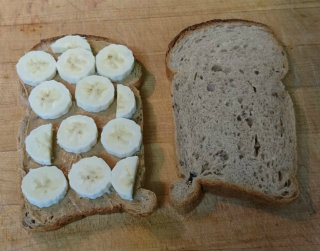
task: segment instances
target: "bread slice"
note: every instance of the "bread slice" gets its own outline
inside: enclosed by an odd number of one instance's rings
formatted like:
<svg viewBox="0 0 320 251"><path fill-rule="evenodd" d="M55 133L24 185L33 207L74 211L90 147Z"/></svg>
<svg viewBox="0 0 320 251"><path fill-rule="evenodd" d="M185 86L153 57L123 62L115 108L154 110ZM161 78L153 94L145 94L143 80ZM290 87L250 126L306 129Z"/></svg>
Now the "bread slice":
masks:
<svg viewBox="0 0 320 251"><path fill-rule="evenodd" d="M186 28L176 36L170 44L166 56L167 73L172 82L172 99L175 121L177 164L181 178L171 186L170 201L181 211L189 211L199 202L203 190L208 190L218 194L252 199L270 205L278 205L292 202L298 195L298 185L295 177L296 169L296 140L295 117L292 101L281 80L288 72L288 63L285 51L270 29L262 24L241 20L213 20Z"/></svg>
<svg viewBox="0 0 320 251"><path fill-rule="evenodd" d="M156 197L153 192L142 188L144 174L145 170L144 157L144 149L142 144L141 150L137 154L139 157L139 162L135 185L133 201L128 201L121 199L113 189L110 194L106 194L102 197L92 200L81 198L70 187L64 199L57 204L47 208L39 208L31 204L25 199L22 213L22 225L29 230L43 231L56 229L66 224L90 215L99 214L107 214L117 212L127 212L133 215L140 216L145 216L153 212L156 206ZM72 115L79 114L90 116L95 120L100 136L103 126L110 120L115 118L116 106L116 99L113 103L107 110L97 113L90 113L85 111L77 106L74 99L75 85L69 84L61 79L57 73L55 80L64 83L72 94L73 102L71 109L67 114L57 119L51 120L44 120L38 117L31 109L28 103L28 96L32 88L21 82L21 96L26 108L26 115L22 121L18 141L21 160L19 166L22 171L22 177L32 168L41 166L34 162L25 151L24 141L29 132L40 125L53 122L54 140L60 123L64 119ZM81 154L77 154L69 153L60 148L56 141L53 142L53 155L54 159L52 164L60 168L67 177L72 164L84 157L97 156L104 159L112 169L119 159L107 153L103 148L99 138L98 143L88 152ZM130 87L135 94L137 109L132 119L143 128L143 114L141 98L138 88L140 87L142 80L142 66L136 61L132 73L126 78L121 83ZM94 56L101 49L113 41L106 38L96 36L80 35L86 38L91 46ZM49 52L56 58L59 56L53 53L50 48L50 44L61 37L55 37L43 40L32 48L32 50L41 50Z"/></svg>

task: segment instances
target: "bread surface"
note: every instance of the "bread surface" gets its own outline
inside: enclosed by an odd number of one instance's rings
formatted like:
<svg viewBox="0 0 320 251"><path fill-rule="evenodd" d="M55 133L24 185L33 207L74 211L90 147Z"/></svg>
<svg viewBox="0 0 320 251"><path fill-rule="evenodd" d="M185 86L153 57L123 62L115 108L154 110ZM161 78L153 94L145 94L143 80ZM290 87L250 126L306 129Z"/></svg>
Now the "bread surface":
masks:
<svg viewBox="0 0 320 251"><path fill-rule="evenodd" d="M178 161L177 165L181 178L170 187L170 199L174 206L181 211L188 211L198 203L204 190L235 197L248 198L271 206L285 204L295 199L298 195L298 185L295 177L297 160L295 118L292 100L281 81L288 71L288 62L284 49L270 29L262 24L241 20L213 20L186 28L170 43L166 57L167 73L172 83L172 101L174 113L176 146L177 157Z"/></svg>
<svg viewBox="0 0 320 251"><path fill-rule="evenodd" d="M76 105L74 96L75 86L61 79L58 74L54 79L64 84L69 89L72 96L73 103L69 112L60 118L52 120L44 120L38 117L31 109L28 103L28 96L33 87L26 85L20 81L20 87L22 100L26 108L26 114L21 123L18 140L18 144L20 155L19 167L23 176L32 168L36 168L41 166L32 160L25 150L24 142L26 137L32 130L40 125L49 123L53 124L53 164L62 170L66 177L73 164L82 158L92 156L97 156L105 160L112 169L119 159L107 153L102 146L100 140L100 136L103 126L110 120L115 118L116 106L116 96L114 101L107 110L97 113L89 113L80 108ZM144 149L142 144L140 151L135 154L139 157L139 163L135 183L134 193L132 201L122 200L112 187L110 194L105 194L101 197L93 200L82 198L69 187L67 194L59 203L46 208L39 208L31 204L25 199L22 211L22 224L27 230L44 231L51 230L59 228L69 223L88 216L96 214L107 214L117 212L127 212L133 215L140 216L145 216L150 214L155 209L157 202L155 194L151 191L142 188L145 169L144 158ZM56 134L62 120L76 114L82 114L93 118L98 128L99 135L98 142L90 151L80 154L69 153L60 148L56 141ZM142 82L142 66L136 60L134 68L129 76L119 83L129 86L134 93L136 99L137 109L132 119L141 126L143 132L143 114L141 97L138 89ZM87 35L80 35L86 38L90 45L95 56L100 49L113 42L107 38ZM62 36L61 36L43 40L30 50L42 50L52 54L56 59L59 55L52 52L49 45Z"/></svg>

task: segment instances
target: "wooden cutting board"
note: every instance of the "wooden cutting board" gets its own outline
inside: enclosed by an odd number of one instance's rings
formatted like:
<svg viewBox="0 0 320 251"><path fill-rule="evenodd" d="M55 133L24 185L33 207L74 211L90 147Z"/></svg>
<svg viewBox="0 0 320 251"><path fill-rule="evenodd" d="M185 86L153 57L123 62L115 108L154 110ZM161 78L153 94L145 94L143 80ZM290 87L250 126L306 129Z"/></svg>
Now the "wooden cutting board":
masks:
<svg viewBox="0 0 320 251"><path fill-rule="evenodd" d="M0 250L151 250L269 249L320 249L320 185L320 1L304 1L277 0L261 1L247 1L243 0L217 1L174 1L170 0L154 1L145 0L107 1L98 0L86 1L2 0L0 12L0 46L1 50L0 65L0 220ZM145 129L144 139L146 156L147 178L146 187L157 194L159 201L159 209L147 218L136 218L126 214L117 214L106 216L93 216L71 224L57 231L42 233L30 233L22 229L20 215L21 200L20 187L20 177L17 167L16 136L20 121L24 112L18 94L18 80L15 70L15 64L22 55L41 39L68 33L80 33L105 36L129 45L145 67L145 77L141 93L144 107ZM168 190L170 183L176 179L172 116L170 97L170 84L165 75L164 59L168 43L179 31L187 26L214 18L241 18L265 23L274 29L281 41L285 44L290 59L290 70L284 82L293 99L297 121L298 147L298 177L301 193L300 197L292 204L279 210L274 210L258 207L249 202L206 194L198 208L187 215L178 215L168 204Z"/></svg>

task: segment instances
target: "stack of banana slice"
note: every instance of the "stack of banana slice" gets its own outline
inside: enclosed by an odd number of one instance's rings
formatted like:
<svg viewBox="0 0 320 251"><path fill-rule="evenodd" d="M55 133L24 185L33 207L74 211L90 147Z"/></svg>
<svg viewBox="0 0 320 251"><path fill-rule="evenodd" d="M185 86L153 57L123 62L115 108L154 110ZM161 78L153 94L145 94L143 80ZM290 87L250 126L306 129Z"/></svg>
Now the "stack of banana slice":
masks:
<svg viewBox="0 0 320 251"><path fill-rule="evenodd" d="M70 186L80 197L95 199L109 193L111 186L124 200L132 200L136 173L138 168L139 158L135 154L141 149L142 135L140 126L131 119L136 111L136 98L130 87L112 82L121 81L127 77L133 69L135 60L132 51L123 45L111 44L101 49L94 57L87 39L77 35L69 35L55 41L51 45L52 55L43 51L32 51L25 54L18 62L16 66L17 72L21 80L26 84L33 87L28 98L31 109L38 117L44 120L53 120L52 123L46 123L32 130L26 138L25 143L26 151L33 161L44 166L32 169L23 178L21 187L24 195L30 203L39 207L48 207L59 202L66 195L68 188L68 181L59 167L51 166L54 162L52 151L53 146L57 141L57 146L67 152L75 154L86 153L97 144L99 136L99 130L94 119L90 117L90 113L100 113L106 111L116 99L116 107L115 118L104 125L100 138L101 143L107 153L119 159L113 169L101 158L94 156L83 158L72 164L68 177ZM78 114L71 116L67 116L73 104L70 89L71 85L75 85L75 103L81 109L87 112L88 116ZM56 119L62 120L56 134L53 131ZM55 77L57 71L60 77ZM56 141L52 138L56 137Z"/></svg>

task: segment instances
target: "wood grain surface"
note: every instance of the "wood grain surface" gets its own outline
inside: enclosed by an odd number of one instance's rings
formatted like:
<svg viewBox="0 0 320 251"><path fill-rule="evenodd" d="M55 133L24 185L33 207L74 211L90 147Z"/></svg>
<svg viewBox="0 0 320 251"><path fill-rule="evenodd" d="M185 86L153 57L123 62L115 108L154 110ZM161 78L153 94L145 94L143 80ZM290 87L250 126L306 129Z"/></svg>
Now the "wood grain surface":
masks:
<svg viewBox="0 0 320 251"><path fill-rule="evenodd" d="M258 1L236 0L223 1L163 0L154 1L144 0L119 1L85 0L76 1L68 0L0 0L0 46L1 50L0 67L0 250L201 250L224 249L258 249L313 250L320 249L320 109L320 0L280 0ZM139 218L124 214L116 214L104 216L92 216L52 232L38 233L29 233L21 227L21 206L20 177L17 164L17 147L16 140L18 128L24 112L18 93L18 79L15 69L16 62L22 55L41 39L68 33L82 33L109 37L132 48L137 58L145 66L145 77L141 93L144 106L145 129L144 133L145 153L147 172L146 188L154 191L158 195L159 207L150 217ZM293 99L297 121L298 151L298 178L301 194L295 202L281 209L273 210L256 206L249 202L206 194L198 208L187 215L179 215L168 204L168 190L170 183L177 178L174 149L172 115L170 96L170 84L165 75L164 59L168 43L181 30L189 25L216 18L241 18L261 22L270 26L285 45L289 56L290 70L284 82Z"/></svg>

